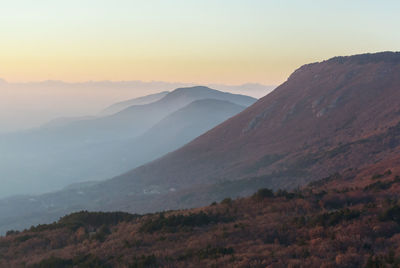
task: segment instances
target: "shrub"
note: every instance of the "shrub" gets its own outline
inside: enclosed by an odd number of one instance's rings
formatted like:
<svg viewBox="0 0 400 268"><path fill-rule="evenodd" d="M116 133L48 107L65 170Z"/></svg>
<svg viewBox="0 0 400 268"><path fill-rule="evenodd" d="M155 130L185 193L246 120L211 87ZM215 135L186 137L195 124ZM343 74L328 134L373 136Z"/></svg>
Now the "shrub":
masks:
<svg viewBox="0 0 400 268"><path fill-rule="evenodd" d="M147 256L143 255L139 257L134 257L133 262L128 266L131 268L136 268L155 267L159 267L158 264L158 262L156 257L153 253L153 255L149 255Z"/></svg>
<svg viewBox="0 0 400 268"><path fill-rule="evenodd" d="M399 224L400 224L400 207L397 205L395 205L385 210L379 217L380 220L383 221L394 221Z"/></svg>
<svg viewBox="0 0 400 268"><path fill-rule="evenodd" d="M390 176L392 173L393 172L389 169L387 170L382 174L375 174L370 178L374 180L375 179L377 179L382 178L386 176Z"/></svg>
<svg viewBox="0 0 400 268"><path fill-rule="evenodd" d="M10 230L6 232L6 236L15 235L20 233L20 231L12 230Z"/></svg>
<svg viewBox="0 0 400 268"><path fill-rule="evenodd" d="M272 190L267 188L261 188L263 189L259 189L255 194L253 194L252 198L257 200L261 200L265 198L275 197L274 196L274 194Z"/></svg>
<svg viewBox="0 0 400 268"><path fill-rule="evenodd" d="M364 191L376 191L388 189L392 186L393 183L391 182L387 182L377 181L377 182L367 185L364 189Z"/></svg>
<svg viewBox="0 0 400 268"><path fill-rule="evenodd" d="M391 251L387 254L383 255L371 255L368 259L365 267L370 268L390 267L399 267L400 263L400 259L395 257L395 255L393 251Z"/></svg>
<svg viewBox="0 0 400 268"><path fill-rule="evenodd" d="M33 225L30 229L30 231L37 232L48 230L56 229L65 227L74 231L82 227L88 228L86 227L98 228L104 225L110 226L115 225L121 222L127 221L131 221L139 217L139 215L122 212L95 212L82 211L73 213L60 218L58 222L55 222L51 224L41 224L35 227Z"/></svg>
<svg viewBox="0 0 400 268"><path fill-rule="evenodd" d="M232 203L232 199L230 198L226 198L222 200L221 203L221 204L226 205L231 205Z"/></svg>
<svg viewBox="0 0 400 268"><path fill-rule="evenodd" d="M101 242L104 242L106 238L111 232L108 226L104 225L100 227L98 231L94 234L93 239L95 239Z"/></svg>
<svg viewBox="0 0 400 268"><path fill-rule="evenodd" d="M51 267L66 268L73 267L73 263L71 259L64 259L56 257L55 258L54 256L47 259L42 260L42 261L35 265L32 266L35 268L53 268Z"/></svg>
<svg viewBox="0 0 400 268"><path fill-rule="evenodd" d="M19 242L24 242L36 236L33 235L25 234L26 235L19 236L14 239Z"/></svg>
<svg viewBox="0 0 400 268"><path fill-rule="evenodd" d="M319 225L326 226L332 226L337 224L341 222L342 221L349 221L359 217L361 215L360 211L356 210L351 210L347 208L338 211L321 214L318 218L317 216L317 222L319 222Z"/></svg>
<svg viewBox="0 0 400 268"><path fill-rule="evenodd" d="M214 259L228 255L233 255L235 250L231 247L213 247L210 245L206 246L208 247L202 249L196 250L191 249L187 250L184 254L179 256L177 259L181 261L194 258L203 259Z"/></svg>
<svg viewBox="0 0 400 268"><path fill-rule="evenodd" d="M383 174L375 174L370 178L373 180L378 179L383 177Z"/></svg>
<svg viewBox="0 0 400 268"><path fill-rule="evenodd" d="M343 178L341 177L343 176L339 173L335 173L327 177L309 183L308 186L313 187L319 187L324 185L328 183L337 179Z"/></svg>
<svg viewBox="0 0 400 268"><path fill-rule="evenodd" d="M78 229L80 227L84 227L89 226L97 228L103 225L115 225L121 222L126 221L131 221L139 216L133 214L121 212L96 212L80 211L82 212L73 213L63 217L58 221L58 224L63 225L74 230Z"/></svg>
<svg viewBox="0 0 400 268"><path fill-rule="evenodd" d="M347 208L336 211L324 213L309 217L305 217L303 216L294 218L294 223L298 226L303 226L307 225L311 227L318 226L328 227L336 225L343 221L349 221L358 218L361 214L361 212L357 210L351 210Z"/></svg>
<svg viewBox="0 0 400 268"><path fill-rule="evenodd" d="M278 197L285 197L286 199L303 198L304 198L301 192L300 191L288 192L289 191L279 189L276 193L275 196Z"/></svg>
<svg viewBox="0 0 400 268"><path fill-rule="evenodd" d="M53 256L47 259L45 259L36 264L35 264L31 267L36 268L55 268L53 267L62 268L74 268L72 267L89 268L93 267L100 268L111 268L111 266L102 261L97 257L91 254L87 254L89 255L83 255L75 257L72 259L65 259Z"/></svg>
<svg viewBox="0 0 400 268"><path fill-rule="evenodd" d="M219 214L205 213L202 211L198 213L191 213L187 215L181 215L183 214L176 215L172 215L168 217L165 217L164 214L160 214L158 218L154 219L149 219L144 222L140 228L140 232L152 233L160 230L168 232L175 232L184 227L198 227L206 225L213 223L226 222L233 220L231 217Z"/></svg>
<svg viewBox="0 0 400 268"><path fill-rule="evenodd" d="M384 172L384 176L388 176L392 174L392 172L389 168L388 170Z"/></svg>

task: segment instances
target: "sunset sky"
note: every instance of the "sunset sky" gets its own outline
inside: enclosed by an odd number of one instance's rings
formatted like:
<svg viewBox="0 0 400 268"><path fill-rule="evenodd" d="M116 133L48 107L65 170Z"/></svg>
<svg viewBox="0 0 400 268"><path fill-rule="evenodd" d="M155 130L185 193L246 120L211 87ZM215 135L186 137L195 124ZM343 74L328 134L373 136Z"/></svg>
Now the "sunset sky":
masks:
<svg viewBox="0 0 400 268"><path fill-rule="evenodd" d="M398 29L400 22L400 1L352 0L321 1L309 0L276 1L262 0L171 0L167 1L103 0L16 0L2 2L0 9L0 77L10 82L37 81L50 79L67 81L108 80L131 80L237 84L249 82L268 84L280 84L296 68L305 63L322 60L333 56L389 50L400 50L400 36Z"/></svg>

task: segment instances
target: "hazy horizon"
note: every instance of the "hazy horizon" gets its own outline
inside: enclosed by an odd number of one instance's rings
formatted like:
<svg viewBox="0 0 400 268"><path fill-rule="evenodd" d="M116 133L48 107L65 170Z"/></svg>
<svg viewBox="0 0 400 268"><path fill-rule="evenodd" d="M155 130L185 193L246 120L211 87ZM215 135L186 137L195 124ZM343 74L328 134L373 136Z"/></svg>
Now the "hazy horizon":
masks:
<svg viewBox="0 0 400 268"><path fill-rule="evenodd" d="M305 63L320 61L334 56L398 50L400 46L400 38L397 33L399 2L390 0L382 2L357 0L353 1L316 2L309 0L284 1L277 4L273 1L183 1L108 1L104 0L90 1L34 1L22 0L3 3L0 12L0 29L2 36L0 47L0 57L2 61L0 76L6 80L18 82L48 80L78 81L101 80L150 80L203 84L241 84L251 81L257 83L279 85L295 69Z"/></svg>
<svg viewBox="0 0 400 268"><path fill-rule="evenodd" d="M327 1L305 0L276 1L270 0L113 0L18 0L1 2L0 14L0 267L400 267L400 136L400 1L346 0Z"/></svg>
<svg viewBox="0 0 400 268"><path fill-rule="evenodd" d="M383 51L400 50L400 37L397 33L397 12L400 8L399 2L349 1L322 2L294 0L277 4L273 1L179 1L132 1L120 0L111 2L106 0L88 1L34 1L22 0L3 3L0 13L0 31L2 35L0 54L2 65L0 69L0 98L0 132L31 128L58 117L93 115L112 103L128 99L188 85L204 85L221 90L248 95L259 98L267 94L270 89L284 82L291 73L303 64L321 61L332 57ZM251 83L252 90L244 90L240 85ZM125 90L131 82L136 83L133 90ZM267 85L268 90L264 91L256 84ZM56 81L66 81L61 85Z"/></svg>
<svg viewBox="0 0 400 268"><path fill-rule="evenodd" d="M171 91L180 87L194 86L196 83L174 83L159 81L152 81L148 82L138 81L94 81L78 82L50 81L15 83L3 80L0 84L0 133L11 132L29 129L39 126L57 118L64 117L87 116L98 115L102 110L111 105L118 102L164 91ZM246 95L258 98L263 96L270 92L275 86L256 84L233 85L211 84L205 85L215 89L233 93Z"/></svg>

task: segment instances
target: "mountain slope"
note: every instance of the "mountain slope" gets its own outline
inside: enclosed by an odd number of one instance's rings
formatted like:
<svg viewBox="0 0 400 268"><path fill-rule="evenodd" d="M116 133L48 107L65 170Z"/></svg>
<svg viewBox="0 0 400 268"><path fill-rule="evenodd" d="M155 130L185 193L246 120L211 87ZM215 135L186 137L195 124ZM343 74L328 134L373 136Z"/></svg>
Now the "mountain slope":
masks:
<svg viewBox="0 0 400 268"><path fill-rule="evenodd" d="M400 161L370 166L365 169L348 171L314 183L294 192L260 189L250 197L233 200L228 199L201 208L142 215L135 215L119 212L100 213L83 211L64 216L54 223L36 226L22 232L9 231L6 237L0 237L1 253L0 266L5 267L166 267L350 267L397 267L400 263L400 207L398 201L400 189Z"/></svg>
<svg viewBox="0 0 400 268"><path fill-rule="evenodd" d="M398 135L397 129L400 121L400 53L388 53L335 58L319 63L305 65L292 74L288 80L274 91L243 112L203 135L184 147L169 155L118 178L118 183L126 182L132 184L143 182L168 186L213 183L224 181L272 175L277 177L268 183L275 188L293 186L306 180L316 179L345 168L366 164L380 159L398 147L398 140L393 139L387 147L378 140ZM373 152L380 147L379 154ZM365 153L373 154L366 157Z"/></svg>
<svg viewBox="0 0 400 268"><path fill-rule="evenodd" d="M245 109L245 107L226 101L211 99L204 99L195 101L175 112L167 116L147 131L143 135L123 146L124 149L130 149L123 154L127 161L127 170L131 169L133 163L138 166L154 159L178 148L184 145L205 132Z"/></svg>
<svg viewBox="0 0 400 268"><path fill-rule="evenodd" d="M292 188L343 171L385 161L398 157L400 150L400 53L385 52L344 57L337 57L323 62L305 65L293 73L288 80L271 93L234 117L229 119L181 148L154 161L112 179L78 190L63 191L46 195L46 201L55 204L50 211L38 210L36 214L48 220L49 211L59 213L78 209L109 210L121 210L133 212L144 212L201 206L228 196L244 196L261 187L277 188Z"/></svg>
<svg viewBox="0 0 400 268"><path fill-rule="evenodd" d="M260 187L279 188L292 188L346 169L360 167L396 156L400 151L400 109L398 105L400 98L400 53L387 52L346 57L338 57L319 63L305 65L292 74L288 80L274 91L244 111L204 134L180 149L154 161L115 178L86 189L85 194L89 196L108 196L93 206L111 210L120 209L128 211L141 212L198 206L223 197L217 193L223 189L224 194L235 197L246 195Z"/></svg>
<svg viewBox="0 0 400 268"><path fill-rule="evenodd" d="M204 99L195 101L180 109L170 114L157 123L142 135L136 138L104 144L84 147L84 151L91 152L81 156L79 160L82 161L83 165L80 171L88 177L92 178L109 176L109 178L130 170L135 167L142 165L182 146L212 128L245 109L246 108L226 101L211 99ZM93 155L97 156L94 162L92 159ZM80 163L76 163L75 168Z"/></svg>
<svg viewBox="0 0 400 268"><path fill-rule="evenodd" d="M166 117L149 130L141 137L121 143L104 145L100 147L88 147L89 155L81 155L72 167L83 172L87 170L93 174L93 170L100 175L117 173L118 170L128 169L154 159L185 144L194 138L245 109L244 107L225 101L210 99L203 99L191 103ZM51 221L67 213L74 211L78 207L83 209L86 204L93 209L99 208L96 202L102 196L96 196L96 192L90 194L85 190L99 183L93 182L89 183L78 183L70 186L61 191L42 195L20 196L0 200L0 232L15 228L25 228L33 224ZM91 159L91 153L99 156L94 163ZM78 166L82 161L83 167ZM67 161L74 162L74 158ZM91 202L85 198L92 198ZM97 166L99 162L103 164Z"/></svg>
<svg viewBox="0 0 400 268"><path fill-rule="evenodd" d="M96 118L49 125L42 128L24 132L0 136L0 143L3 153L0 157L0 176L4 177L3 187L0 191L0 196L9 195L13 193L41 193L59 189L71 183L89 180L97 180L106 179L126 171L138 165L133 162L123 161L108 169L107 161L111 158L122 159L125 155L119 155L119 147L128 143L139 137L165 117L197 100L206 99L213 99L225 101L240 105L249 105L255 102L254 98L222 92L203 87L192 87L174 90L158 101L143 105L137 105L131 106L115 114ZM202 133L193 133L192 139ZM157 157L162 156L155 153L151 157ZM213 118L209 117L212 126ZM171 151L178 147L170 147ZM145 163L141 160L139 164Z"/></svg>

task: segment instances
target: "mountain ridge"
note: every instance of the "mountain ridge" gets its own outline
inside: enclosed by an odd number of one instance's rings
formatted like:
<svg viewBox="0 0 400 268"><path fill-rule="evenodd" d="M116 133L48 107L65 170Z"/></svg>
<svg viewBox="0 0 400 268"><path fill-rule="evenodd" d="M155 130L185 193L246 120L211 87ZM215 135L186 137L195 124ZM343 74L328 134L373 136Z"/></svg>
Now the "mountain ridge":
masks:
<svg viewBox="0 0 400 268"><path fill-rule="evenodd" d="M107 107L100 112L100 115L110 115L118 112L130 106L135 105L142 105L151 103L159 100L165 96L170 92L168 91L164 91L162 92L156 93L140 97L122 101L113 104Z"/></svg>
<svg viewBox="0 0 400 268"><path fill-rule="evenodd" d="M121 146L143 135L146 131L168 115L199 99L212 98L231 101L247 106L253 103L256 99L242 95L226 93L204 87L180 88L176 93L169 93L160 100L147 104L130 106L112 115L88 119L49 125L38 129L0 136L0 143L5 152L9 152L1 157L3 163L0 167L0 175L7 177L11 189L23 188L26 183L17 183L17 181L31 181L36 192L45 192L63 187L68 183L91 180L100 180L109 178L128 170L127 165L138 166L133 163L126 162L123 155L116 154L116 150ZM104 159L108 161L107 156L114 163L113 168L107 169L107 162L100 162L95 159ZM10 192L5 184L2 192ZM193 131L191 139L200 134ZM121 160L120 165L118 161L112 159L111 155L115 158ZM42 180L46 180L45 185L39 185ZM209 113L210 122L214 122L212 117ZM32 192L32 187L24 191ZM161 155L153 154L153 158Z"/></svg>
<svg viewBox="0 0 400 268"><path fill-rule="evenodd" d="M385 130L379 131L379 125L385 125L386 129L396 124L400 118L396 115L399 109L394 105L386 107L385 102L393 102L393 99L399 98L399 93L396 86L386 89L387 93L377 105L384 108L380 114L378 107L371 125L370 114L366 108L368 104L378 102L375 98L378 94L381 87L391 83L390 81L381 80L381 74L377 72L378 77L372 78L367 76L367 81L363 82L358 81L356 75L353 70L364 66L347 66L351 71L339 71L336 77L332 78L329 68L327 78L335 81L331 88L332 95L325 96L318 93L319 85L329 85L326 80L318 81L318 85L313 85L313 79L320 79L312 72L319 72L334 62L328 60L317 65L304 65L301 70L312 68L307 75L306 79L312 80L309 86L314 87L313 92L318 96L311 99L307 96L302 96L304 91L292 91L293 87L298 89L299 81L293 81L294 76L267 96L261 99L245 111L201 136L186 146L178 150L182 155L182 161L190 159L190 155L184 155L185 151L189 154L193 151L197 158L200 152L206 152L213 147L219 146L220 150L225 150L220 144L224 141L227 147L237 143L245 136L251 137L242 142L246 147L241 149L236 146L239 154L251 151L253 155L249 161L257 161L255 153L259 147L268 144L269 154L286 154L284 150L300 149L308 143L315 143L314 147L323 146L335 146L341 142L349 142L367 135L377 134ZM345 105L349 98L351 99L361 90L360 86L370 88L369 93L363 101L358 102L357 107L347 104L346 110L342 111L336 122L330 121L329 123L319 120L328 117L334 118L332 114L339 105ZM359 110L364 109L364 113L358 114L359 122L356 127L368 129L361 131L355 128L346 130L346 124L350 124L353 118L347 116L347 121L341 122L350 109ZM300 119L308 126L294 125L294 129L286 129L277 135L277 130L284 127L288 121L293 120L294 115L298 116L300 109L305 115ZM341 137L333 138L329 144L324 145L325 140L318 135L329 135L336 130L343 133ZM370 70L369 66L362 70L357 71L370 73L378 69L388 67L377 64ZM284 98L287 104L277 112L277 103L282 102ZM298 80L306 80L298 71L294 73ZM289 104L290 98L297 100L296 97L303 99L305 103L293 101ZM399 83L398 78L391 73L389 79L395 79L395 83ZM256 130L265 124L264 129L270 133ZM263 142L263 135L267 135L270 141ZM346 88L345 84L355 80L354 84ZM275 112L276 116L273 120L267 117ZM337 87L335 84L338 77L342 80ZM165 167L172 166L170 162L164 166L163 171L165 177ZM132 179L141 175L130 173ZM310 129L316 130L311 134L305 130ZM236 162L230 158L225 162L230 163ZM397 68L396 73L400 72L397 64L392 68ZM298 142L299 137L302 137L303 143ZM317 128L310 128L316 122ZM363 77L367 74L363 73L358 75ZM230 156L235 153L223 153ZM184 167L188 164L179 163ZM297 133L291 136L287 133ZM355 92L348 95L350 90ZM307 122L306 118L313 118ZM224 140L217 138L224 136ZM154 167L148 169L155 171ZM284 138L286 143L281 143ZM253 140L259 140L258 144ZM260 157L264 154L260 152ZM180 164L176 164L178 169ZM323 176L328 174L319 174Z"/></svg>
<svg viewBox="0 0 400 268"><path fill-rule="evenodd" d="M203 134L184 146L153 161L128 172L85 189L83 197L75 192L63 192L47 196L56 203L70 202L74 208L85 209L123 210L130 212L151 212L163 209L185 208L199 206L220 200L226 196L237 197L244 196L260 187L291 189L345 170L361 167L395 157L400 151L400 108L397 103L400 98L400 66L397 53L384 54L385 60L377 60L377 56L365 55L359 60L331 61L305 65L293 73L289 79L275 90L242 112ZM397 60L386 60L392 54ZM364 58L372 57L370 62Z"/></svg>

